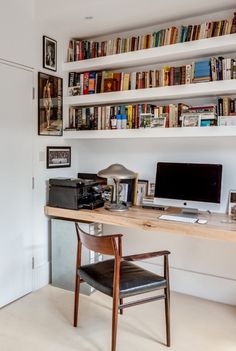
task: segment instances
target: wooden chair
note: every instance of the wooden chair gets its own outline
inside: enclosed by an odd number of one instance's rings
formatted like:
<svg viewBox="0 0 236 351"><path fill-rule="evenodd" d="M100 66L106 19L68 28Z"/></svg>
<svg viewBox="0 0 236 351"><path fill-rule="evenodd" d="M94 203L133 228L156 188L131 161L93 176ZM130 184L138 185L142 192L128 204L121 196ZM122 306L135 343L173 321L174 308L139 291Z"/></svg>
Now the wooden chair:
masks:
<svg viewBox="0 0 236 351"><path fill-rule="evenodd" d="M118 320L118 310L122 315L124 307L125 308L152 301L163 299L165 300L166 341L167 346L170 347L170 302L169 279L169 272L168 259L169 251L162 251L126 256L122 256L122 234L118 234L102 236L96 236L90 235L82 231L76 222L76 229L78 240L77 255L75 288L74 309L74 326L77 327L79 298L80 283L85 282L109 296L113 297L112 320L112 343L111 350L116 351L117 324ZM131 261L141 260L160 256L164 256L164 275L160 276L131 263ZM82 245L91 250L106 255L114 256L114 259L109 260L87 265L81 266L81 251ZM141 299L133 302L123 303L123 298L156 290L164 288L164 293L160 295Z"/></svg>

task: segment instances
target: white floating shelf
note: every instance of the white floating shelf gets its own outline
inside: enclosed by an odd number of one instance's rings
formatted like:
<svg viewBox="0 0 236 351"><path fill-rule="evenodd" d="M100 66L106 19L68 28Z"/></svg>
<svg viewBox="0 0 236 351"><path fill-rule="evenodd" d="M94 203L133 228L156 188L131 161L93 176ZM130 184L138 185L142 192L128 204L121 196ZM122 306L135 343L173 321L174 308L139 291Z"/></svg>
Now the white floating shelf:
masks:
<svg viewBox="0 0 236 351"><path fill-rule="evenodd" d="M142 129L144 128L129 130L102 130L80 131L64 131L64 139L127 139L160 138L176 138L211 137L236 137L236 126L214 126L212 127L195 127L173 128L150 128Z"/></svg>
<svg viewBox="0 0 236 351"><path fill-rule="evenodd" d="M66 72L74 71L79 72L97 70L118 69L143 65L165 63L188 59L194 59L214 55L221 55L232 52L235 52L236 42L236 34L232 34L223 36L176 44L130 52L85 60L65 63L63 65L63 70Z"/></svg>
<svg viewBox="0 0 236 351"><path fill-rule="evenodd" d="M223 95L236 94L236 80L227 80L223 81L218 81L183 85L162 87L145 89L141 89L106 93L95 94L75 96L69 96L64 98L64 104L72 106L88 106L108 104L117 104L131 102L141 102L167 100L202 97L218 96Z"/></svg>

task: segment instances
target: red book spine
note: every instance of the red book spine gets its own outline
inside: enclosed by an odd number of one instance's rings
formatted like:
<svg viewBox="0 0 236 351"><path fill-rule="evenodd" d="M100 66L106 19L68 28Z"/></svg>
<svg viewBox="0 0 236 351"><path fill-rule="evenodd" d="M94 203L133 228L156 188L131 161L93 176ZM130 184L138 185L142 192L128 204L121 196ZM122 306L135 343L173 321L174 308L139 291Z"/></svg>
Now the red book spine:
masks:
<svg viewBox="0 0 236 351"><path fill-rule="evenodd" d="M83 94L86 95L89 93L89 72L84 72L83 77Z"/></svg>

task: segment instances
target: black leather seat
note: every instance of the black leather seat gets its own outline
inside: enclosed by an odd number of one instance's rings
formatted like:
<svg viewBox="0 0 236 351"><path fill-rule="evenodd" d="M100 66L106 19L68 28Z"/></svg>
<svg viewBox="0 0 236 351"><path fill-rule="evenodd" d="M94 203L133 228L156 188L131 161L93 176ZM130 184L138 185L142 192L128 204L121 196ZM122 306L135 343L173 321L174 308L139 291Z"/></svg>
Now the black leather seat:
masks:
<svg viewBox="0 0 236 351"><path fill-rule="evenodd" d="M157 290L158 288L162 289L166 287L166 279L160 276L131 263L131 262L124 261L121 262L120 275L120 298L128 297L130 296ZM113 296L113 288L114 266L114 259L113 259L102 262L81 266L78 271L81 278L96 289L106 294L106 295Z"/></svg>

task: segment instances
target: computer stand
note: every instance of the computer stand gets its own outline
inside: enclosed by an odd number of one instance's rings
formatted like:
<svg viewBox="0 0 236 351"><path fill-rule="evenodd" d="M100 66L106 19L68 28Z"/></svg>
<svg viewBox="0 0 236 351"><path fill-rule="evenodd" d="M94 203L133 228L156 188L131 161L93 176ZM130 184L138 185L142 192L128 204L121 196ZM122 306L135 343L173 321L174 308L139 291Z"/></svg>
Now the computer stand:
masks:
<svg viewBox="0 0 236 351"><path fill-rule="evenodd" d="M181 212L178 214L180 217L184 217L197 218L199 213L198 209L194 208L182 208Z"/></svg>

